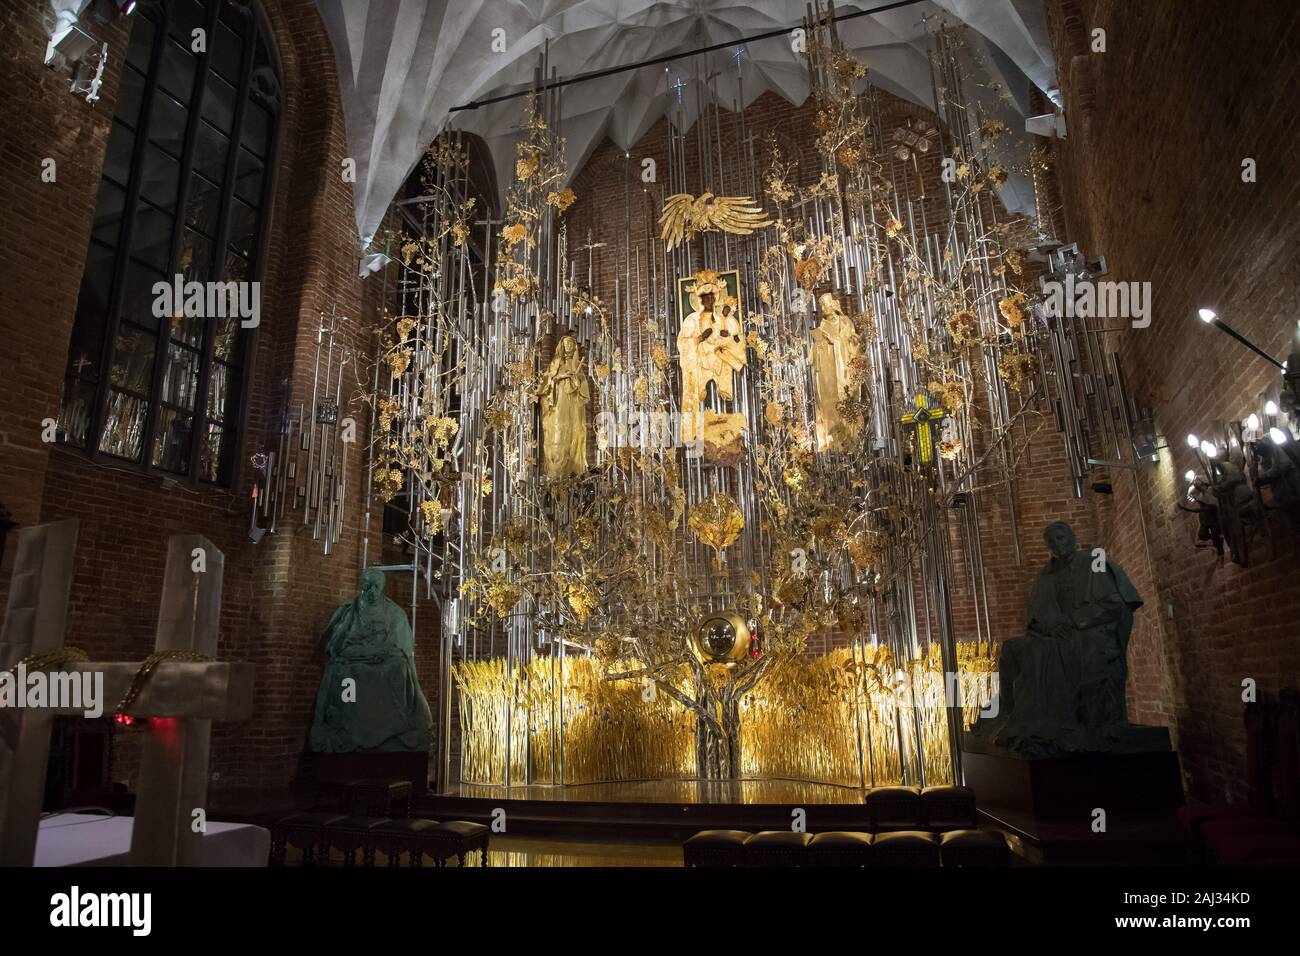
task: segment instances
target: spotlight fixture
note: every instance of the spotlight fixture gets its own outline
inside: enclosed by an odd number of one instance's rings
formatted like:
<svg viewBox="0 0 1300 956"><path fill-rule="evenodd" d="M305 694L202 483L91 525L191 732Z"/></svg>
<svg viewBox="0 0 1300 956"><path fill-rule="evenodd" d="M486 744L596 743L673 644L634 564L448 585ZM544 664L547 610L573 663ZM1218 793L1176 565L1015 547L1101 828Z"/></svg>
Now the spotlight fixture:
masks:
<svg viewBox="0 0 1300 956"><path fill-rule="evenodd" d="M1286 443L1289 439L1288 433L1275 426L1269 429L1269 436L1273 443L1280 446Z"/></svg>
<svg viewBox="0 0 1300 956"><path fill-rule="evenodd" d="M1186 481L1190 484L1194 483L1196 479L1196 475L1194 471L1189 469L1184 476Z"/></svg>
<svg viewBox="0 0 1300 956"><path fill-rule="evenodd" d="M1187 444L1190 448L1195 449L1201 447L1201 443L1196 435L1188 433L1186 440Z"/></svg>
<svg viewBox="0 0 1300 956"><path fill-rule="evenodd" d="M1202 322L1208 325L1213 325L1275 366L1281 369L1283 365L1238 332L1221 319L1214 310L1207 308L1201 308L1196 312Z"/></svg>
<svg viewBox="0 0 1300 956"><path fill-rule="evenodd" d="M50 33L44 59L46 67L66 71L71 77L69 91L93 104L98 100L108 56L108 45L87 31L79 21L77 12L67 8L57 17Z"/></svg>
<svg viewBox="0 0 1300 956"><path fill-rule="evenodd" d="M1258 431L1260 427L1260 420L1257 414L1251 413L1248 417L1245 424L1252 431Z"/></svg>
<svg viewBox="0 0 1300 956"><path fill-rule="evenodd" d="M375 252L361 255L358 275L362 278L380 271L393 260L383 252Z"/></svg>
<svg viewBox="0 0 1300 956"><path fill-rule="evenodd" d="M1264 409L1266 415L1275 416L1279 413L1279 407L1276 402L1272 400L1267 400Z"/></svg>
<svg viewBox="0 0 1300 956"><path fill-rule="evenodd" d="M1200 445L1201 452L1208 458L1212 459L1217 457L1218 449L1216 445L1207 440L1203 440Z"/></svg>

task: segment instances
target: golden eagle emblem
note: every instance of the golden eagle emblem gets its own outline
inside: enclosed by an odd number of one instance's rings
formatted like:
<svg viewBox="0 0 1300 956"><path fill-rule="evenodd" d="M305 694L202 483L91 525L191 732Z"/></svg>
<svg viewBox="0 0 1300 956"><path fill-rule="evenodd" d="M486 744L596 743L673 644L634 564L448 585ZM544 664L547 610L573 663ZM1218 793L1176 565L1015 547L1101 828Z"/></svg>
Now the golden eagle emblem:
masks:
<svg viewBox="0 0 1300 956"><path fill-rule="evenodd" d="M678 245L693 238L697 233L717 230L740 235L748 235L773 223L751 197L716 197L709 191L696 198L690 194L675 194L666 199L660 219L661 238L667 241L669 252Z"/></svg>

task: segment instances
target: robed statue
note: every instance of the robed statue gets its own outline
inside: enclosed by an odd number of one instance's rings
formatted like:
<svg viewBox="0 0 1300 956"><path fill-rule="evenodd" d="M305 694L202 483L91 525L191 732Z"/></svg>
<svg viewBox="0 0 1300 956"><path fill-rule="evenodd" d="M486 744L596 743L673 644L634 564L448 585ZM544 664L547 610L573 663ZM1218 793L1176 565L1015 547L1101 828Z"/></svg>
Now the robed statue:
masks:
<svg viewBox="0 0 1300 956"><path fill-rule="evenodd" d="M682 436L684 441L695 441L699 431L700 407L710 382L714 384L719 397L729 401L734 395L733 373L746 366L746 348L737 303L727 292L725 284L714 279L713 273L702 273L690 292L691 312L683 319L677 338L682 376L681 410L683 415Z"/></svg>
<svg viewBox="0 0 1300 956"><path fill-rule="evenodd" d="M812 330L811 362L816 386L816 432L817 450L824 451L845 447L851 439L854 429L840 410L841 402L850 394L852 365L861 353L860 336L832 293L823 293L817 301L823 314L822 322Z"/></svg>
<svg viewBox="0 0 1300 956"><path fill-rule="evenodd" d="M991 744L1021 757L1042 757L1071 753L1134 751L1167 748L1167 734L1163 729L1129 725L1126 710L1127 649L1135 612L1143 603L1123 569L1099 549L1078 549L1073 529L1061 521L1047 526L1043 538L1052 557L1035 582L1030 595L1026 636L1005 641L1001 646L999 688L996 716L982 717L970 731L970 744Z"/></svg>
<svg viewBox="0 0 1300 956"><path fill-rule="evenodd" d="M367 568L362 575L362 591L355 599L337 608L329 620L324 646L327 662L320 686L310 738L311 749L318 752L395 751L429 751L433 717L416 677L413 634L405 612L384 594L384 573L376 568Z"/></svg>
<svg viewBox="0 0 1300 956"><path fill-rule="evenodd" d="M565 335L560 341L553 357L540 382L539 396L541 407L543 472L549 479L558 480L583 474L588 470L587 449L587 419L590 389L578 344L572 335Z"/></svg>

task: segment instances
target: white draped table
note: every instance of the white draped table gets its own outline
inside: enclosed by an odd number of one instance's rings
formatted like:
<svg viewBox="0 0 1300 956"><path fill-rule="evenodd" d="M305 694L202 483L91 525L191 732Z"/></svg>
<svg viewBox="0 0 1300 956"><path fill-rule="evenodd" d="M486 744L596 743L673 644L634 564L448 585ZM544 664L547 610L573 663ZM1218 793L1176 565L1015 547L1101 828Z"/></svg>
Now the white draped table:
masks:
<svg viewBox="0 0 1300 956"><path fill-rule="evenodd" d="M34 860L36 866L124 866L128 864L133 822L133 817L67 813L46 817L40 821ZM267 829L251 825L209 821L200 844L198 865L218 867L259 867L268 865L270 834Z"/></svg>

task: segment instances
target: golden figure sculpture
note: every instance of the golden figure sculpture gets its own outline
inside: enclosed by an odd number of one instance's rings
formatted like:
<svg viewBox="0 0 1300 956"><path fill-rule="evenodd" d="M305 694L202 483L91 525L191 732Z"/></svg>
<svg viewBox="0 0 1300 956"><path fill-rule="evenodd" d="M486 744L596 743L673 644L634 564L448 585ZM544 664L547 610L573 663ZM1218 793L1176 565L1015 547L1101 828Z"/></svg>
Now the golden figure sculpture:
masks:
<svg viewBox="0 0 1300 956"><path fill-rule="evenodd" d="M667 250L693 238L697 233L718 230L734 234L749 235L755 231L773 224L751 197L716 197L709 191L697 197L685 193L668 196L660 216L661 238L667 242Z"/></svg>
<svg viewBox="0 0 1300 956"><path fill-rule="evenodd" d="M851 321L845 314L833 294L824 292L817 300L824 319L812 331L811 362L813 366L817 393L816 416L816 439L819 452L844 447L854 431L839 409L850 387L851 365L861 352L861 340Z"/></svg>
<svg viewBox="0 0 1300 956"><path fill-rule="evenodd" d="M555 354L540 383L543 453L543 470L548 479L557 480L582 474L588 469L587 452L587 412L590 399L590 389L579 348L573 336L565 335L558 344Z"/></svg>
<svg viewBox="0 0 1300 956"><path fill-rule="evenodd" d="M746 355L743 331L736 303L711 269L697 273L697 280L690 293L692 310L683 321L677 339L682 375L681 409L683 416L682 437L684 441L695 441L700 407L710 381L714 382L719 396L727 401L733 398L733 373L746 365Z"/></svg>

